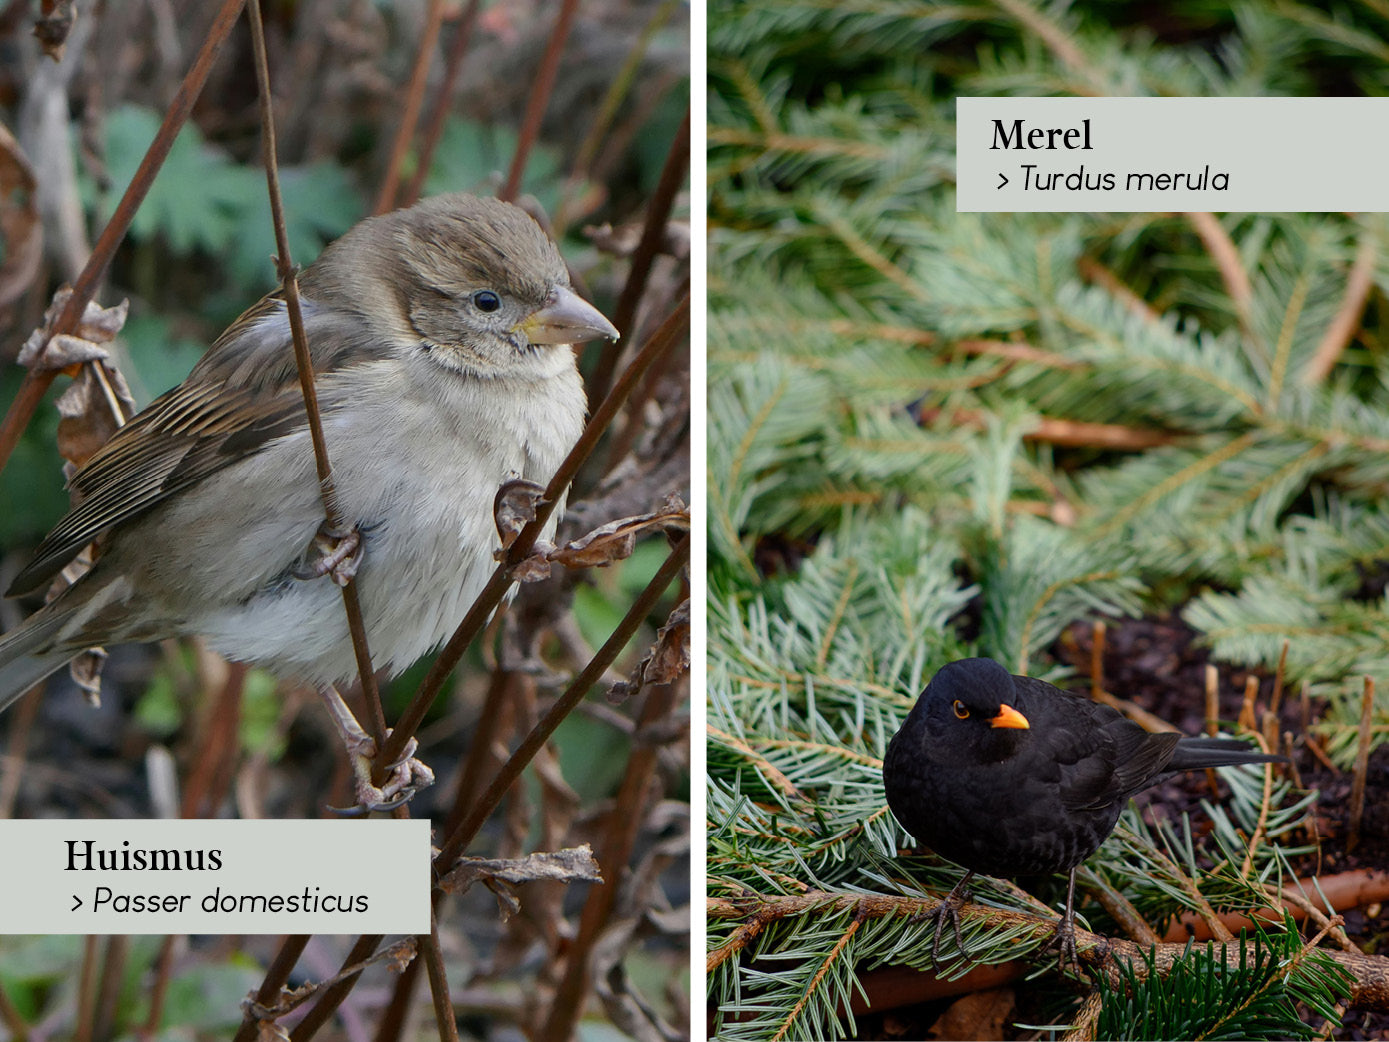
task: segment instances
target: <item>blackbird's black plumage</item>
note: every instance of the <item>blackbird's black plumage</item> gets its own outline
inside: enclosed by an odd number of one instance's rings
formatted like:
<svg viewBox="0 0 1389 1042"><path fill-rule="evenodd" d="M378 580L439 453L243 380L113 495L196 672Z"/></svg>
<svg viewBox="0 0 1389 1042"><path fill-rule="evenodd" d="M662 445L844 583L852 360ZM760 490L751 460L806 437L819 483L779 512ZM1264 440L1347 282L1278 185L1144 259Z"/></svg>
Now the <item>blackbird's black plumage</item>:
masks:
<svg viewBox="0 0 1389 1042"><path fill-rule="evenodd" d="M970 870L943 906L940 916L956 920L966 884L975 872L1002 878L1068 872L1073 890L1075 867L1092 854L1112 830L1122 809L1134 794L1176 772L1247 763L1281 762L1283 758L1257 753L1242 741L1147 732L1112 708L1034 678L1012 675L992 659L978 658L951 662L937 672L888 746L882 769L886 794L892 813L907 831L938 854ZM1068 944L1073 952L1071 894L1058 931L1064 954Z"/></svg>

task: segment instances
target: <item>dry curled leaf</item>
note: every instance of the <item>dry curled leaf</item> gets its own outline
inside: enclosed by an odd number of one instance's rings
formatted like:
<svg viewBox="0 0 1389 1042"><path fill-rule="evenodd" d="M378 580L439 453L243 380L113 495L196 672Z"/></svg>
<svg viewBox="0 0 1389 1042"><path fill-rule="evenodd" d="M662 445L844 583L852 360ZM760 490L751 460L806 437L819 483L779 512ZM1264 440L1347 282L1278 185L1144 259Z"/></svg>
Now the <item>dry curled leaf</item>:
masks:
<svg viewBox="0 0 1389 1042"><path fill-rule="evenodd" d="M33 34L38 39L45 54L56 62L62 59L66 43L75 22L74 0L42 0L40 17L35 20Z"/></svg>
<svg viewBox="0 0 1389 1042"><path fill-rule="evenodd" d="M666 623L658 632L656 640L633 671L629 679L613 685L607 695L610 702L621 702L636 695L648 684L671 684L688 670L690 662L690 632L689 602L688 597L673 610Z"/></svg>
<svg viewBox="0 0 1389 1042"><path fill-rule="evenodd" d="M71 287L63 286L56 293L44 315L44 321L26 340L17 358L19 364L37 371L61 371L92 361L108 359L109 353L101 345L111 342L123 327L128 313L128 299L108 309L91 301L87 303L76 331L54 332L53 327L72 295Z"/></svg>
<svg viewBox="0 0 1389 1042"><path fill-rule="evenodd" d="M520 531L537 516L537 508L544 497L544 488L537 483L522 479L516 479L505 483L500 487L494 500L494 519L504 552L512 545ZM496 559L502 559L499 552Z"/></svg>
<svg viewBox="0 0 1389 1042"><path fill-rule="evenodd" d="M120 371L101 360L95 360L91 364L82 366L76 378L55 403L60 416L57 435L57 446L63 457L80 467L97 452L136 409L133 397Z"/></svg>
<svg viewBox="0 0 1389 1042"><path fill-rule="evenodd" d="M257 1034L258 1042L289 1042L291 1036L285 1028L273 1020L259 1020L257 1027Z"/></svg>
<svg viewBox="0 0 1389 1042"><path fill-rule="evenodd" d="M671 496L660 510L609 522L549 553L549 560L574 568L603 566L630 556L634 548L636 536L652 529L688 531L690 522L688 509L679 497Z"/></svg>
<svg viewBox="0 0 1389 1042"><path fill-rule="evenodd" d="M0 237L3 241L4 259L0 266L0 309L7 307L22 296L30 287L38 273L42 256L42 225L35 202L36 181L32 166L7 128L0 124Z"/></svg>
<svg viewBox="0 0 1389 1042"><path fill-rule="evenodd" d="M391 971L398 974L403 972L415 958L418 952L418 941L416 937L410 936L398 941L389 947L385 954L386 967Z"/></svg>
<svg viewBox="0 0 1389 1042"><path fill-rule="evenodd" d="M446 893L462 892L478 880L503 882L516 884L539 880L580 881L602 882L599 867L588 844L552 852L538 852L519 858L501 859L461 858L441 881L440 886Z"/></svg>

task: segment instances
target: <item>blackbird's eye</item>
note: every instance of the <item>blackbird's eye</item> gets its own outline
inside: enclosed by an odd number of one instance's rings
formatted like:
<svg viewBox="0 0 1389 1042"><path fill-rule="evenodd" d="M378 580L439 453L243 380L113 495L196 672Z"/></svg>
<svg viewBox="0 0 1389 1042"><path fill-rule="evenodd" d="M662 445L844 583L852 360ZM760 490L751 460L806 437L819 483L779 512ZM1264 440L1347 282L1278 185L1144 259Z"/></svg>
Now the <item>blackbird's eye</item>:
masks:
<svg viewBox="0 0 1389 1042"><path fill-rule="evenodd" d="M967 719L970 714L968 709L961 700L955 700L952 704L954 714L960 719Z"/></svg>
<svg viewBox="0 0 1389 1042"><path fill-rule="evenodd" d="M490 313L498 310L501 306L501 300L495 292L488 290L479 290L472 295L472 303L481 311Z"/></svg>

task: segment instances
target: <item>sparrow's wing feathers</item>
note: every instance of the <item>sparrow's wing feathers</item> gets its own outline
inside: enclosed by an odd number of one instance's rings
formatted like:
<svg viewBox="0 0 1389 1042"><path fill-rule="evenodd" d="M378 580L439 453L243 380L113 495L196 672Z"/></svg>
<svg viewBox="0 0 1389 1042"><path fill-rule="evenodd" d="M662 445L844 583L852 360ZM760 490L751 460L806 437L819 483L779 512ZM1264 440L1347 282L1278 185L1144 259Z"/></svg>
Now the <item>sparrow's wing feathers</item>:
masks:
<svg viewBox="0 0 1389 1042"><path fill-rule="evenodd" d="M307 423L282 299L273 293L241 316L210 349L185 382L161 396L120 430L70 480L78 505L62 518L37 549L33 560L14 580L8 592L10 596L31 591L56 574L81 548L112 527L138 516L169 497ZM319 375L341 367L347 357L371 359L371 340L361 320L306 303L305 326ZM336 406L331 387L320 391L320 408L327 412Z"/></svg>

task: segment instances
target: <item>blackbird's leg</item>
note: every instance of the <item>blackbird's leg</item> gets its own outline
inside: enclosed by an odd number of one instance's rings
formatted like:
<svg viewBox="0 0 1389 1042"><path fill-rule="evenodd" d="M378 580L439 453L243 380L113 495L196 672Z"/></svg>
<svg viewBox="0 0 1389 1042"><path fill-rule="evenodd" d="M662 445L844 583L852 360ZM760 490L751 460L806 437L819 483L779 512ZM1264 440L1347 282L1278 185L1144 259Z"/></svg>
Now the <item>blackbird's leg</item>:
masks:
<svg viewBox="0 0 1389 1042"><path fill-rule="evenodd" d="M1058 923L1055 936L1046 948L1055 947L1059 949L1059 967L1064 974L1068 964L1079 972L1080 966L1075 939L1073 904L1076 868L1072 867L1068 876L1068 887L1065 911Z"/></svg>
<svg viewBox="0 0 1389 1042"><path fill-rule="evenodd" d="M959 911L969 897L968 885L976 872L970 870L955 886L941 903L934 914L935 928L931 951L933 962L939 962L939 948L947 920L953 929L955 942L961 954L967 958L960 927Z"/></svg>

